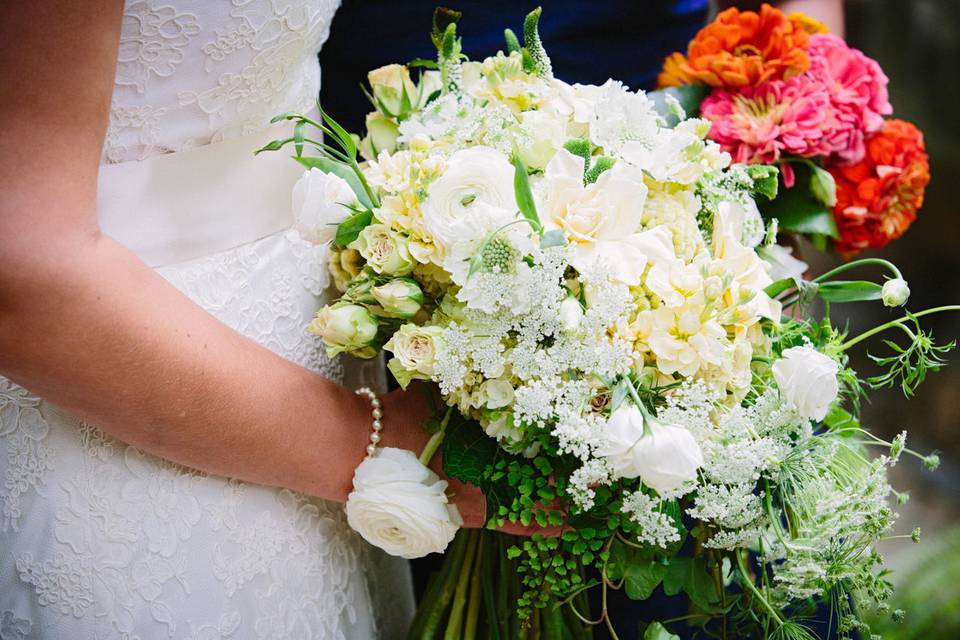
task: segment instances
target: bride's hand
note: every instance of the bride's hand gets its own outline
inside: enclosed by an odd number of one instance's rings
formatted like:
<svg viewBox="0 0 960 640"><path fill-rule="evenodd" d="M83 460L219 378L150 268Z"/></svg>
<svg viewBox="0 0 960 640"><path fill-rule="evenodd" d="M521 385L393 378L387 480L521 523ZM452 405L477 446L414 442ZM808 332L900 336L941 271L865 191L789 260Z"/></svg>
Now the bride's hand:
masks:
<svg viewBox="0 0 960 640"><path fill-rule="evenodd" d="M431 436L422 426L433 417L428 397L430 391L422 385L414 383L405 391L392 391L383 397L385 422L381 442L383 446L403 448L419 454ZM486 500L482 491L476 486L447 476L442 469L442 449L434 456L429 465L440 477L448 482L448 494L463 518L465 528L483 528L486 523ZM527 526L517 523L507 523L498 530L505 533L527 536L539 533L546 535L558 535L560 530L556 527L542 528L535 524Z"/></svg>

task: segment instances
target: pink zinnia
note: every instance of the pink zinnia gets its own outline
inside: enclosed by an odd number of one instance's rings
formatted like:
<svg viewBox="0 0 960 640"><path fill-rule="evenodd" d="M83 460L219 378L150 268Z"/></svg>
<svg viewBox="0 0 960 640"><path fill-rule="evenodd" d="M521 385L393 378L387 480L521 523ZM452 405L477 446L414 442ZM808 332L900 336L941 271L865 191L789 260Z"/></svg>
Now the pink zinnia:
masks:
<svg viewBox="0 0 960 640"><path fill-rule="evenodd" d="M730 153L737 163L776 163L784 154L805 157L829 154L834 149L832 140L835 136L830 94L824 83L816 81L808 73L785 80L774 80L752 87L746 87L737 92L715 90L701 103L701 115L713 122L710 137Z"/></svg>
<svg viewBox="0 0 960 640"><path fill-rule="evenodd" d="M811 67L808 74L824 85L829 92L834 122L831 128L830 146L844 162L858 162L865 154L864 139L880 129L883 124L883 116L892 113L887 87L888 81L879 64L856 49L849 47L843 39L831 34L818 34L811 37L808 53L811 59Z"/></svg>

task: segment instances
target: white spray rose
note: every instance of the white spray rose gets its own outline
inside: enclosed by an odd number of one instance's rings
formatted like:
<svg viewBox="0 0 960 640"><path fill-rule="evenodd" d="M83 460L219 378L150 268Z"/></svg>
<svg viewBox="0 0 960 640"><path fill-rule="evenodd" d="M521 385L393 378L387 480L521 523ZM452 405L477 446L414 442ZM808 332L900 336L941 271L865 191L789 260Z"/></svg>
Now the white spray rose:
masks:
<svg viewBox="0 0 960 640"><path fill-rule="evenodd" d="M375 456L364 460L355 471L352 490L345 505L348 524L370 543L392 555L410 559L419 558L431 553L442 553L464 522L455 505L450 504L445 493L447 482L442 480L410 451L392 448L381 448Z"/></svg>
<svg viewBox="0 0 960 640"><path fill-rule="evenodd" d="M375 160L383 152L391 154L395 151L399 130L397 123L393 120L385 116L378 111L367 114L365 123L367 134L360 143L358 148L362 156L367 160Z"/></svg>
<svg viewBox="0 0 960 640"><path fill-rule="evenodd" d="M331 357L344 351L358 350L369 345L376 337L378 330L378 323L375 317L363 306L343 302L339 302L321 309L308 327L309 331L321 337Z"/></svg>
<svg viewBox="0 0 960 640"><path fill-rule="evenodd" d="M487 218L495 213L507 222L513 219L516 208L513 184L514 169L503 154L490 147L478 146L456 152L448 159L446 170L430 187L428 196L423 206L424 224L435 244L445 255L456 243L474 239L478 232L485 234L489 226ZM484 208L475 206L481 203L488 206ZM485 215L477 215L482 210Z"/></svg>
<svg viewBox="0 0 960 640"><path fill-rule="evenodd" d="M669 493L696 479L696 472L703 464L703 457L699 446L690 431L680 426L663 424L651 419L646 421L640 409L634 405L628 404L620 407L612 414L604 429L604 444L597 450L597 454L607 459L616 476L626 478L638 477L647 485L661 494Z"/></svg>
<svg viewBox="0 0 960 640"><path fill-rule="evenodd" d="M356 203L356 196L346 181L338 176L324 172L314 167L305 171L293 187L292 196L292 206L294 218L294 227L306 241L316 244L323 244L333 240L337 227L351 212L345 205Z"/></svg>
<svg viewBox="0 0 960 640"><path fill-rule="evenodd" d="M389 64L368 72L368 78L374 98L378 101L378 108L382 108L386 115L393 117L404 116L417 104L417 90L410 76L409 70L403 65L397 64Z"/></svg>
<svg viewBox="0 0 960 640"><path fill-rule="evenodd" d="M900 278L895 278L886 281L882 287L881 296L884 305L888 307L896 307L903 306L908 300L910 294L910 290L906 281Z"/></svg>
<svg viewBox="0 0 960 640"><path fill-rule="evenodd" d="M808 345L788 348L772 366L772 373L783 397L795 407L804 418L820 421L825 417L831 404L837 397L839 390L837 376L839 368L837 362Z"/></svg>
<svg viewBox="0 0 960 640"><path fill-rule="evenodd" d="M413 270L415 263L410 254L408 246L409 242L407 238L395 232L385 225L381 224L371 224L363 229L356 240L350 244L350 248L357 249L367 262L377 273L396 276L407 275Z"/></svg>
<svg viewBox="0 0 960 640"><path fill-rule="evenodd" d="M397 379L398 383L405 388L412 379L429 379L433 375L437 357L438 343L444 330L437 326L429 326L423 327L413 324L405 324L398 330L384 346L384 350L392 352L394 356L388 363L388 367Z"/></svg>
<svg viewBox="0 0 960 640"><path fill-rule="evenodd" d="M567 333L573 333L579 328L584 315L583 307L577 299L569 295L561 304L559 310L560 322L562 330Z"/></svg>
<svg viewBox="0 0 960 640"><path fill-rule="evenodd" d="M406 319L414 316L420 309L424 300L423 292L420 287L413 279L399 278L371 289L371 294L387 315L391 317Z"/></svg>

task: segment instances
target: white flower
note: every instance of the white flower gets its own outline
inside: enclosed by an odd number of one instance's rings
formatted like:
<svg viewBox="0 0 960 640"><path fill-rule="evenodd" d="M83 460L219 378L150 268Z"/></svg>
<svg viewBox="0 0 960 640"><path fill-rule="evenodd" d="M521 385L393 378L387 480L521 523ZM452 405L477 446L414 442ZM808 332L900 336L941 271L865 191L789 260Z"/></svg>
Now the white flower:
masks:
<svg viewBox="0 0 960 640"><path fill-rule="evenodd" d="M408 239L383 224L371 224L363 229L356 240L348 246L359 251L369 265L378 273L388 275L408 275L416 265L409 252Z"/></svg>
<svg viewBox="0 0 960 640"><path fill-rule="evenodd" d="M678 373L684 376L693 376L705 365L722 365L727 348L726 340L727 334L723 327L714 318L704 318L704 306L694 303L689 303L673 308L661 307L651 312L652 328L647 342L657 359L657 367L660 372L666 374Z"/></svg>
<svg viewBox="0 0 960 640"><path fill-rule="evenodd" d="M540 110L524 111L520 116L519 135L517 152L527 168L543 170L556 152L570 137L567 133L567 120L555 114Z"/></svg>
<svg viewBox="0 0 960 640"><path fill-rule="evenodd" d="M765 227L761 213L752 199L747 199L746 204L733 201L724 201L719 203L714 218L714 237L728 236L736 239L739 243L751 248L757 246L763 239L765 235Z"/></svg>
<svg viewBox="0 0 960 640"><path fill-rule="evenodd" d="M758 253L768 266L768 273L773 281L785 279L800 279L809 268L808 264L792 256L792 249L778 244L760 247Z"/></svg>
<svg viewBox="0 0 960 640"><path fill-rule="evenodd" d="M320 309L315 318L308 327L309 331L321 337L331 356L343 351L360 349L370 344L376 337L378 330L378 323L375 317L363 306L343 302L339 302Z"/></svg>
<svg viewBox="0 0 960 640"><path fill-rule="evenodd" d="M893 307L903 306L907 301L910 294L910 290L906 281L901 278L894 278L885 282L882 288L881 295L884 306Z"/></svg>
<svg viewBox="0 0 960 640"><path fill-rule="evenodd" d="M772 366L773 375L783 397L795 407L802 417L820 422L826 415L829 407L836 398L839 392L837 377L839 367L836 361L821 353L810 345L788 348Z"/></svg>
<svg viewBox="0 0 960 640"><path fill-rule="evenodd" d="M505 407L513 402L515 393L512 385L508 380L500 379L490 379L482 383L479 390L479 399L487 409L493 410Z"/></svg>
<svg viewBox="0 0 960 640"><path fill-rule="evenodd" d="M696 479L697 469L703 465L703 456L694 436L685 428L674 425L665 425L653 420L646 420L638 406L630 404L621 407L612 414L604 429L603 441L596 454L605 458L617 477L630 478L638 477L649 487L661 494L669 493Z"/></svg>
<svg viewBox="0 0 960 640"><path fill-rule="evenodd" d="M394 356L388 363L389 368L403 388L413 379L429 379L433 374L437 359L438 343L443 333L443 328L436 326L429 326L421 327L416 324L403 324L384 346L384 350L392 352Z"/></svg>
<svg viewBox="0 0 960 640"><path fill-rule="evenodd" d="M583 185L583 159L561 148L548 165L539 189L542 202L539 214L546 229L563 229L569 242L570 262L581 273L589 270L598 261L604 261L615 279L627 285L637 285L649 259L673 257L672 243L667 229L640 232L644 202L647 190L641 169L619 163L603 173L594 184Z"/></svg>
<svg viewBox="0 0 960 640"><path fill-rule="evenodd" d="M355 471L352 490L345 505L348 524L370 543L392 555L410 559L444 551L464 521L455 505L450 504L445 493L447 482L442 480L431 470L422 464L412 452L393 448L381 448L375 456L364 460Z"/></svg>
<svg viewBox="0 0 960 640"><path fill-rule="evenodd" d="M692 119L681 122L674 128L660 128L651 140L633 141L625 143L619 153L626 160L644 169L658 182L673 182L686 185L691 185L697 182L705 173L722 169L730 164L730 155L722 151L716 143L703 140L709 130L710 123L704 120Z"/></svg>
<svg viewBox="0 0 960 640"><path fill-rule="evenodd" d="M336 232L336 227L352 212L345 206L356 202L356 196L346 181L336 175L324 172L316 168L312 168L304 172L292 189L292 206L294 218L294 227L306 241L316 244L323 244L332 240Z"/></svg>
<svg viewBox="0 0 960 640"><path fill-rule="evenodd" d="M387 315L391 317L407 319L414 316L420 309L424 300L423 292L415 280L404 278L397 278L382 285L373 287L370 292Z"/></svg>
<svg viewBox="0 0 960 640"><path fill-rule="evenodd" d="M455 243L474 239L479 235L486 235L490 226L490 216L497 216L497 223L501 217L507 222L514 218L513 213L516 209L513 184L514 169L503 155L490 147L479 146L454 153L448 160L446 171L429 187L429 194L423 206L424 226L439 249L446 254ZM479 216L477 204L488 205Z"/></svg>
<svg viewBox="0 0 960 640"><path fill-rule="evenodd" d="M599 88L589 127L590 138L593 143L603 148L608 154L617 152L624 143L637 142L646 146L652 146L658 132L658 117L652 103L642 91L631 92L619 81L609 80Z"/></svg>
<svg viewBox="0 0 960 640"><path fill-rule="evenodd" d="M567 333L575 333L580 326L584 316L583 307L579 300L569 295L561 304L559 312L560 318L560 324L563 331Z"/></svg>

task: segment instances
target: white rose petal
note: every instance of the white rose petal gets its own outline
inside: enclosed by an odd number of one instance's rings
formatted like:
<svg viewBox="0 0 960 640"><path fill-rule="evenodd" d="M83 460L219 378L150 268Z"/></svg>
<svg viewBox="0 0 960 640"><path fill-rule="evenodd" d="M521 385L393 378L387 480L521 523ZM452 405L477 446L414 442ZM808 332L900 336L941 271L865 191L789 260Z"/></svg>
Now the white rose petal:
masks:
<svg viewBox="0 0 960 640"><path fill-rule="evenodd" d="M304 173L294 186L292 194L292 205L294 220L294 227L306 241L316 244L323 244L332 240L336 232L336 228L351 212L345 205L356 202L356 197L347 182L338 176L324 172L312 167Z"/></svg>
<svg viewBox="0 0 960 640"><path fill-rule="evenodd" d="M697 469L704 464L700 448L693 435L685 428L673 425L665 425L653 420L646 421L640 409L634 405L625 405L612 414L604 429L604 443L597 451L598 455L606 458L617 477L630 478L638 477L648 486L662 494L676 490L688 482L695 480Z"/></svg>
<svg viewBox="0 0 960 640"><path fill-rule="evenodd" d="M410 451L392 448L381 448L375 456L364 460L355 471L352 490L345 505L348 524L370 543L392 555L410 559L420 558L430 553L442 553L464 522L455 505L450 504L445 493L447 482L442 480Z"/></svg>
<svg viewBox="0 0 960 640"><path fill-rule="evenodd" d="M837 376L839 368L837 362L809 345L788 348L773 365L772 370L776 382L784 398L793 405L804 418L819 421L825 417L830 406L837 396L839 391Z"/></svg>

